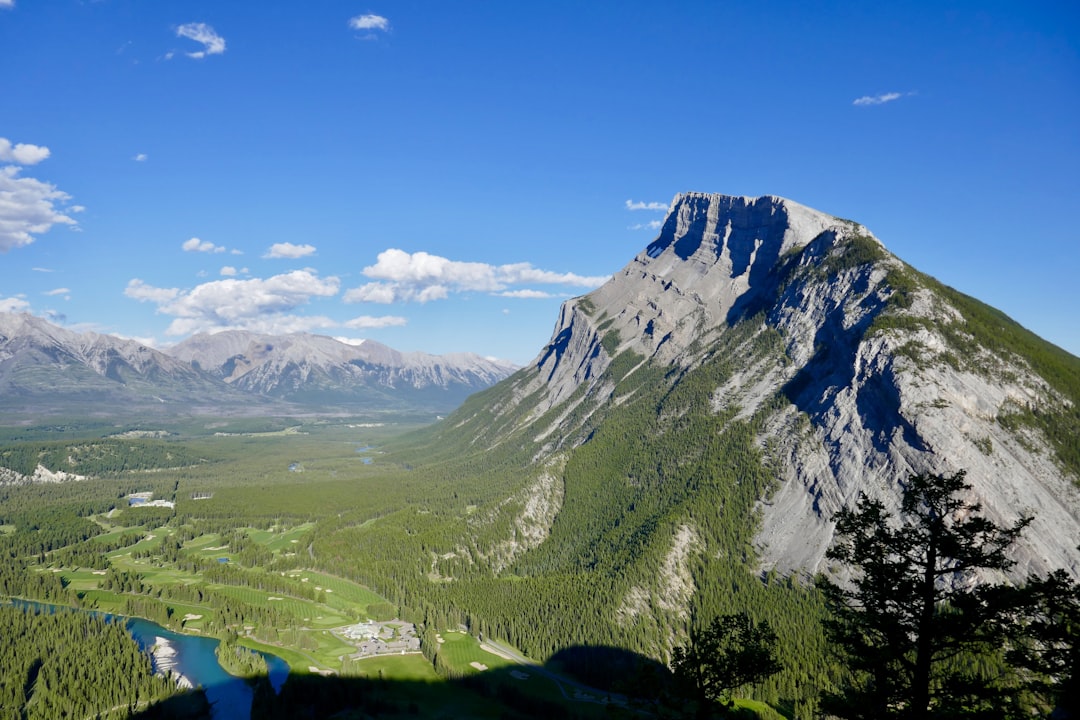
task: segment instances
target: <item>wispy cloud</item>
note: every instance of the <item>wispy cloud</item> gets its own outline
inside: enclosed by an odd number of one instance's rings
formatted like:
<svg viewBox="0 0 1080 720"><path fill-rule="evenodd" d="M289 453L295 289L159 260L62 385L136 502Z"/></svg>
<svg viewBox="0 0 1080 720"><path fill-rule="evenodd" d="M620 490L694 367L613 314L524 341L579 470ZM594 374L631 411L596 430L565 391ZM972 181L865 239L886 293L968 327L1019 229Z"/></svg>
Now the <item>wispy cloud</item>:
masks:
<svg viewBox="0 0 1080 720"><path fill-rule="evenodd" d="M628 199L625 203L627 209L631 211L645 210L654 211L665 211L669 208L667 203L655 202L633 201Z"/></svg>
<svg viewBox="0 0 1080 720"><path fill-rule="evenodd" d="M890 92L872 96L863 96L858 98L853 101L853 106L869 106L886 104L904 97L904 93L894 92ZM908 96L913 93L907 93Z"/></svg>
<svg viewBox="0 0 1080 720"><path fill-rule="evenodd" d="M15 4L14 0L0 0L0 8L14 8Z"/></svg>
<svg viewBox="0 0 1080 720"><path fill-rule="evenodd" d="M211 242L202 240L196 237L193 237L183 243L181 247L186 252L218 253L222 253L226 251L225 247L216 245Z"/></svg>
<svg viewBox="0 0 1080 720"><path fill-rule="evenodd" d="M376 265L364 268L363 274L375 281L346 291L344 298L345 302L370 302L383 304L397 302L425 302L447 298L452 293L474 291L498 294L512 291L512 286L531 284L555 284L588 288L597 287L608 280L609 276L583 276L572 273L561 273L539 269L528 263L505 264L497 266L485 263L456 261L424 252L411 253L392 248L378 254Z"/></svg>
<svg viewBox="0 0 1080 720"><path fill-rule="evenodd" d="M177 27L176 36L190 39L203 45L204 49L200 51L186 53L187 56L196 59L202 59L209 55L215 55L224 53L226 46L226 41L212 27L205 23L187 23Z"/></svg>
<svg viewBox="0 0 1080 720"><path fill-rule="evenodd" d="M145 162L148 158L147 154L143 153L137 153L132 159L137 162Z"/></svg>
<svg viewBox="0 0 1080 720"><path fill-rule="evenodd" d="M71 291L70 292L70 288L62 287L47 291L46 290L43 294L47 296L54 296L69 295Z"/></svg>
<svg viewBox="0 0 1080 720"><path fill-rule="evenodd" d="M226 277L233 277L237 275L245 275L249 274L249 269L245 267L237 269L236 267L230 266L223 266L219 272L220 275Z"/></svg>
<svg viewBox="0 0 1080 720"><path fill-rule="evenodd" d="M273 244L263 256L265 258L284 258L293 259L305 257L314 254L317 248L309 244L303 244L299 245L287 242Z"/></svg>
<svg viewBox="0 0 1080 720"><path fill-rule="evenodd" d="M130 280L124 292L127 297L157 305L157 312L174 317L165 333L171 336L182 336L197 332L231 329L246 329L258 332L293 332L340 326L337 322L323 316L300 316L292 313L315 297L330 297L337 294L341 283L337 277L319 277L313 270L299 270L266 278L216 280L201 284L189 290L155 287L138 278Z"/></svg>
<svg viewBox="0 0 1080 720"><path fill-rule="evenodd" d="M654 220L646 223L641 223L629 226L628 229L633 230L657 230L661 228L663 223L659 220Z"/></svg>

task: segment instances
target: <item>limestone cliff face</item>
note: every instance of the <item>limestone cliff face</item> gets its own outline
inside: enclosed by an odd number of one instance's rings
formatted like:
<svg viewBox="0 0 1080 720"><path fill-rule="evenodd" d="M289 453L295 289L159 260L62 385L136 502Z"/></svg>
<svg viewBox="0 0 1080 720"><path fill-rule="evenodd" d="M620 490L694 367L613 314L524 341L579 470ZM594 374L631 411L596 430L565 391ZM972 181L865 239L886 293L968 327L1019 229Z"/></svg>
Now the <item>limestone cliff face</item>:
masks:
<svg viewBox="0 0 1080 720"><path fill-rule="evenodd" d="M1006 347L983 347L956 295L894 258L866 228L777 197L750 198L690 193L675 197L659 236L602 288L564 303L551 340L532 364L513 378L513 396L533 403L516 427L526 426L549 454L587 440L571 426L616 397L620 381L604 373L619 356L674 369L671 374L692 372L716 341L737 327L780 337L781 352L760 351L748 342L741 369L712 392L714 410L736 409L741 418L771 407L760 441L779 477L776 491L762 501L757 542L761 564L785 571L818 571L833 534L832 516L840 507L853 505L863 492L898 508L902 482L912 473L966 471L987 516L1006 524L1029 512L1037 517L1016 552L1018 575L1060 567L1080 571L1080 495L1077 480L1035 424L1009 422L1033 408L1072 408L1073 398L1034 371L1031 359Z"/></svg>

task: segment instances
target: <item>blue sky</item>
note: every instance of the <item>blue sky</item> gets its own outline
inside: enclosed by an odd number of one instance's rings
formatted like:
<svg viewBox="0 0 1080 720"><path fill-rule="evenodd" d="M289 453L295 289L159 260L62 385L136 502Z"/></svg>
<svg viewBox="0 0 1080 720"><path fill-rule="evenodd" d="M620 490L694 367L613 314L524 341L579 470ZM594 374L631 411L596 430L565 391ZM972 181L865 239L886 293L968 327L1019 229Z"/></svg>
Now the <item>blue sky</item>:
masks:
<svg viewBox="0 0 1080 720"><path fill-rule="evenodd" d="M0 0L0 309L33 312L71 328L119 334L164 347L194 332L234 326L269 332L304 330L340 337L376 339L401 350L466 351L527 363L549 339L561 301L595 287L649 243L672 196L685 190L779 196L867 225L894 253L924 272L991 304L1073 354L1080 354L1080 12L1074 2L417 2L390 0L249 3L190 0Z"/></svg>

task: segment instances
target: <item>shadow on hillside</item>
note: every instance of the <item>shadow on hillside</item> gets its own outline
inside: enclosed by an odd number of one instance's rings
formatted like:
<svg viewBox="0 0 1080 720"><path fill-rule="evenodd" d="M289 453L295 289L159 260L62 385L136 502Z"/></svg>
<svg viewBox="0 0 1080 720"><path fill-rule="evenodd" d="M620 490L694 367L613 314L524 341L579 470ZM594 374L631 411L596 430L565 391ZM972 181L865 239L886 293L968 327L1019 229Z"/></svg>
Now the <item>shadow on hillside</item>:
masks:
<svg viewBox="0 0 1080 720"><path fill-rule="evenodd" d="M618 648L577 646L558 652L545 666L516 665L474 672L466 676L434 682L390 679L373 670L373 676L347 677L292 673L276 695L266 677L253 679L252 720L385 717L526 719L531 718L619 718L678 717L682 713L676 708L662 706L657 699L670 694L672 679L669 669L655 660ZM190 691L153 706L133 716L140 719L193 720L210 717L210 707L201 691ZM215 717L234 717L234 712L215 712Z"/></svg>

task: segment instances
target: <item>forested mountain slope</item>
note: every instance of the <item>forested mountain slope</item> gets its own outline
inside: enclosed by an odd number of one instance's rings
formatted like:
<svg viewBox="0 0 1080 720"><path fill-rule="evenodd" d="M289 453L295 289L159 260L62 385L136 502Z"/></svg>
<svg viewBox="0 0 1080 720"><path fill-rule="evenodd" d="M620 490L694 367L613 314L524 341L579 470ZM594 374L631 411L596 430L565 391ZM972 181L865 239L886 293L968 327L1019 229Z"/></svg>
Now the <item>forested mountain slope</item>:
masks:
<svg viewBox="0 0 1080 720"><path fill-rule="evenodd" d="M540 658L578 643L617 645L665 659L688 627L720 613L752 608L778 628L789 671L767 685L766 693L798 698L801 674L823 657L824 641L813 618L820 610L814 595L797 591L807 574L831 571L822 561L833 534L833 514L865 493L895 509L910 473L966 471L987 516L1005 525L1030 512L1036 518L1016 549L1016 574L1080 568L1080 493L1080 360L1032 335L1000 313L918 272L890 254L866 228L776 197L746 198L691 193L675 198L658 238L599 290L564 303L550 342L531 364L497 386L472 397L458 412L396 450L415 478L416 505L371 523L345 516L320 528L313 548L321 561L358 574L397 601L421 605L436 615L462 613L470 622ZM348 558L349 547L379 547L379 557Z"/></svg>

